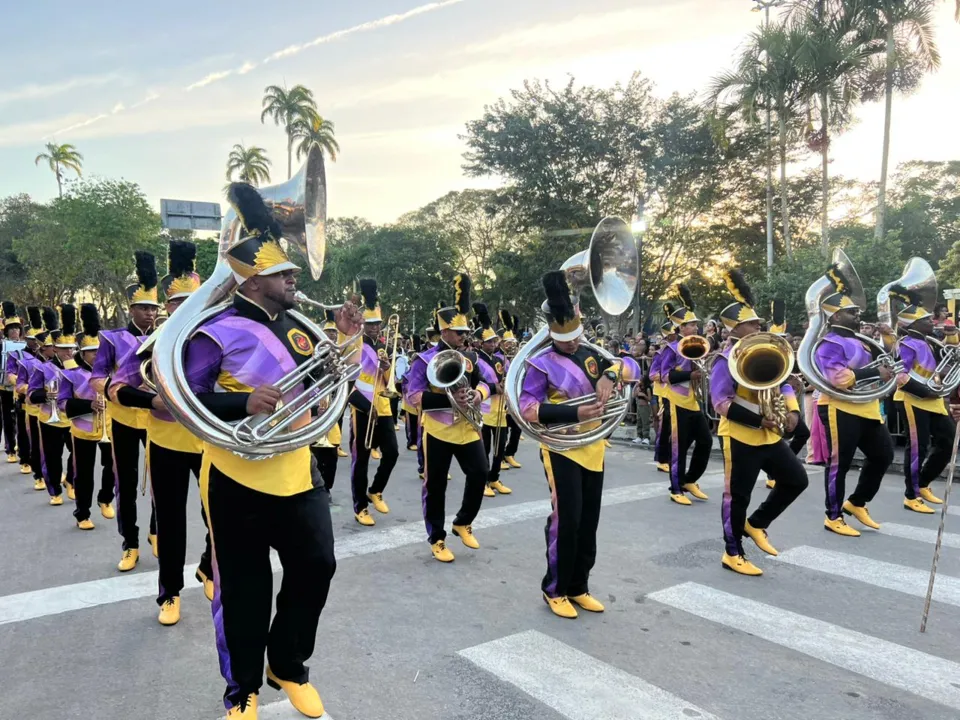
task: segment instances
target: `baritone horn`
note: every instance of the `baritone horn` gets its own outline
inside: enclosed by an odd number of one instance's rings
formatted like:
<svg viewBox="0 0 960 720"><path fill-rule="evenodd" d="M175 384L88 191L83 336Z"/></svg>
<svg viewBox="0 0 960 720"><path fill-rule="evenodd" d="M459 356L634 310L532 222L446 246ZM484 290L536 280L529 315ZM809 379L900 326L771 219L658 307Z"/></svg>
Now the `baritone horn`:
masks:
<svg viewBox="0 0 960 720"><path fill-rule="evenodd" d="M700 373L700 381L692 388L695 394L703 414L709 419L718 419L711 415L709 410L710 390L711 350L709 339L700 335L691 335L680 338L677 345L677 353L685 359L689 360Z"/></svg>
<svg viewBox="0 0 960 720"><path fill-rule="evenodd" d="M787 416L786 401L780 389L792 373L794 358L794 354L789 342L779 335L771 333L755 333L739 340L732 349L728 358L728 366L733 379L738 385L758 394L759 415L777 423L780 434L784 434Z"/></svg>
<svg viewBox="0 0 960 720"><path fill-rule="evenodd" d="M437 352L427 365L426 372L427 379L431 386L444 390L455 412L466 421L478 432L482 432L482 414L479 408L473 405L463 406L456 402L454 395L459 389L470 389L470 382L466 374L466 358L458 351L450 349Z"/></svg>

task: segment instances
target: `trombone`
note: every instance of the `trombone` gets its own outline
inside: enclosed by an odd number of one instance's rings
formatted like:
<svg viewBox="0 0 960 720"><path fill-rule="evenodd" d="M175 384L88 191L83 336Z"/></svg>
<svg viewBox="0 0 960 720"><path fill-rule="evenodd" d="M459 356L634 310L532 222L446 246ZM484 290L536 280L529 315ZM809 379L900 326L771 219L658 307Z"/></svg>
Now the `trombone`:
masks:
<svg viewBox="0 0 960 720"><path fill-rule="evenodd" d="M107 434L105 405L104 408L94 412L94 429L99 425L101 430L101 435L97 442L100 443L105 443L109 442L109 438ZM103 404L106 402L103 394L98 392L96 395L96 400Z"/></svg>
<svg viewBox="0 0 960 720"><path fill-rule="evenodd" d="M381 388L381 381L383 374L378 365L376 370L374 386L371 396L371 403L365 435L364 447L368 451L372 449L378 414L376 408L376 402L379 396L391 399L400 397L395 386L395 377L396 357L399 335L399 325L400 319L398 314L394 313L388 317L386 325L385 340L385 345L390 345L392 339L392 355L390 359L391 367L388 375ZM378 352L378 361L386 358L386 350L382 347Z"/></svg>

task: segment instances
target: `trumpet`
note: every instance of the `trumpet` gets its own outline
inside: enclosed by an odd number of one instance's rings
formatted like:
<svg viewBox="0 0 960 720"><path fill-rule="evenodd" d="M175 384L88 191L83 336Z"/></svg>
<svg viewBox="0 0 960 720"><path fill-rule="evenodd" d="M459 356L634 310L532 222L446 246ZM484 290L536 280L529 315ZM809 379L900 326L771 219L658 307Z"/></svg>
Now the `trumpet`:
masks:
<svg viewBox="0 0 960 720"><path fill-rule="evenodd" d="M94 412L94 429L99 425L101 431L101 435L97 442L100 443L105 443L110 441L107 433L106 420L106 412L104 408ZM105 399L102 393L96 393L96 399L101 405L105 403Z"/></svg>
<svg viewBox="0 0 960 720"><path fill-rule="evenodd" d="M57 398L59 390L59 379L56 378L46 384L45 387L47 394L47 403L49 406L49 418L47 422L51 424L55 424L61 422L57 406Z"/></svg>

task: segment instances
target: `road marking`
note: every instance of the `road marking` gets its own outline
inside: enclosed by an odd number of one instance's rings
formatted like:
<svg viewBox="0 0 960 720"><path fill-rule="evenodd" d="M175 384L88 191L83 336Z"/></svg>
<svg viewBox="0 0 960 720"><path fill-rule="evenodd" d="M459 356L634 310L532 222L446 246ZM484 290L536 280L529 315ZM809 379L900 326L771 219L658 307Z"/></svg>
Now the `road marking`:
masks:
<svg viewBox="0 0 960 720"><path fill-rule="evenodd" d="M288 700L284 699L263 705L258 706L258 717L262 720L301 720L304 716L292 706ZM333 720L332 716L325 712L319 720Z"/></svg>
<svg viewBox="0 0 960 720"><path fill-rule="evenodd" d="M711 621L751 634L778 645L955 709L960 709L960 689L949 681L960 676L960 664L874 637L776 607L691 582L648 594L650 599Z"/></svg>
<svg viewBox="0 0 960 720"><path fill-rule="evenodd" d="M935 544L937 535L937 529L919 527L911 525L887 522L881 524L880 533L900 538L931 544ZM960 534L944 532L942 542L943 546L953 548L960 548Z"/></svg>
<svg viewBox="0 0 960 720"><path fill-rule="evenodd" d="M821 572L859 581L867 584L917 597L925 597L929 579L929 571L914 568L835 551L805 546L801 546L781 552L775 560ZM960 579L938 573L934 596L935 600L951 605L960 607Z"/></svg>
<svg viewBox="0 0 960 720"><path fill-rule="evenodd" d="M158 590L158 572L153 571L119 575L110 578L31 591L0 597L0 625L28 620L133 599L155 596ZM336 556L338 560L361 556L426 542L425 530L419 521L382 529L358 532L336 539ZM477 531L532 519L545 518L550 512L550 500L538 500L482 510L472 525ZM667 486L664 481L608 489L603 493L602 506L614 506L659 497L667 499ZM185 566L184 574L188 579L194 575L198 565ZM273 553L272 562L274 572L281 570L278 558ZM202 586L190 584L186 590L199 590ZM708 480L700 484L709 487L715 482ZM454 519L451 515L446 521L448 527Z"/></svg>
<svg viewBox="0 0 960 720"><path fill-rule="evenodd" d="M530 630L463 650L459 654L482 669L513 685L570 720L689 720L694 717L703 720L717 720L715 716L686 702L682 699L542 633Z"/></svg>

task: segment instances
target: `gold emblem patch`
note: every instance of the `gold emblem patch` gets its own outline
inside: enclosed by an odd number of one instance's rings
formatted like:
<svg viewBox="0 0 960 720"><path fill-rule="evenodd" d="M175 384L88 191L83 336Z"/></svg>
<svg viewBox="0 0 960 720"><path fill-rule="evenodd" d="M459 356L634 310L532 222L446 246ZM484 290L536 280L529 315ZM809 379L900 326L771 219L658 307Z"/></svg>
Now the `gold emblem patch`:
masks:
<svg viewBox="0 0 960 720"><path fill-rule="evenodd" d="M311 355L314 348L309 336L305 333L297 328L293 328L288 333L288 340L295 351L302 355Z"/></svg>
<svg viewBox="0 0 960 720"><path fill-rule="evenodd" d="M591 356L587 358L584 362L585 368L590 377L595 378L599 377L599 371L598 364L595 358Z"/></svg>
<svg viewBox="0 0 960 720"><path fill-rule="evenodd" d="M502 375L503 371L503 363L499 362L498 361L495 365L495 370L498 375Z"/></svg>
<svg viewBox="0 0 960 720"><path fill-rule="evenodd" d="M469 357L464 356L465 368L465 374L468 374L472 373L474 367L472 362Z"/></svg>

